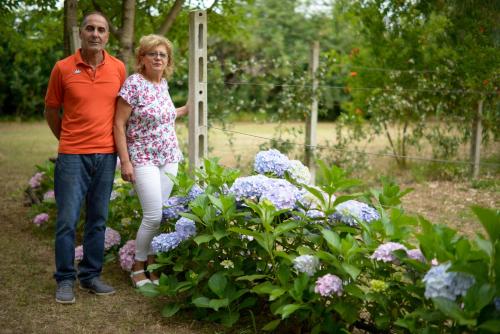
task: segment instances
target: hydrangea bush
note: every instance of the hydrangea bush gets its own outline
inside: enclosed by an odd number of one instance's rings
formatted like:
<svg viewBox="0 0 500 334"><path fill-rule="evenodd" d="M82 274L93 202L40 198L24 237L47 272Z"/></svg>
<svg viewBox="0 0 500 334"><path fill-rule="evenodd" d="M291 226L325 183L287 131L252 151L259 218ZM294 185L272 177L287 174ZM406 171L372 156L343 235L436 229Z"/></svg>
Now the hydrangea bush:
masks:
<svg viewBox="0 0 500 334"><path fill-rule="evenodd" d="M162 310L162 315L169 317L183 310L190 310L194 317L227 325L250 326L255 331L303 332L318 333L360 332L429 333L498 332L500 264L497 259L500 246L499 212L489 209L473 208L487 233L471 241L451 229L405 213L400 200L407 192L395 184L384 180L380 189L372 189L364 193L352 193L351 188L361 183L348 178L343 170L320 163L321 184L312 186L306 167L275 150L259 152L255 160L254 175L240 176L239 171L221 166L216 159L206 160L193 179L187 172L180 172L174 180L175 188L172 198L165 205L162 233L154 239L152 246L157 252L157 264L149 267L161 272L160 286L144 285L139 291L148 296L168 296L169 301ZM120 264L124 270L130 270L135 252L133 241L140 217L140 208L128 184L117 181L114 190L117 195L112 201L109 225L121 234Z"/></svg>

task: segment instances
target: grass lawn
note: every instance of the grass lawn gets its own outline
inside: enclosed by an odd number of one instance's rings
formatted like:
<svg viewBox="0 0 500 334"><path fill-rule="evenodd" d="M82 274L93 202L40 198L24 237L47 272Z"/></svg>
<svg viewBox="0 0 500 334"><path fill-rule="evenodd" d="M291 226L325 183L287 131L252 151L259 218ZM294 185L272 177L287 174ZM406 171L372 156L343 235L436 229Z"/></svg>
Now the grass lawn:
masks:
<svg viewBox="0 0 500 334"><path fill-rule="evenodd" d="M29 207L24 206L23 190L35 170L34 165L44 163L48 157L56 156L57 142L44 122L27 123L0 123L0 183L3 191L0 200L0 222L2 230L0 237L0 251L2 255L2 264L0 268L0 317L3 333L212 333L225 331L221 327L195 321L187 314L167 319L161 317L160 312L163 300L143 297L132 289L127 274L120 269L118 263L111 263L105 266L103 277L118 289L118 294L107 297L97 297L77 290L77 304L68 306L56 304L54 300L53 258L52 232L44 232L36 228L29 220ZM417 182L406 173L394 169L389 159L381 158L382 163L372 173L378 175L386 174L396 178L403 188L412 187L416 190L405 197L404 205L410 212L422 214L434 223L440 222L452 225L469 235L481 229L468 208L472 203L494 208L500 207L499 174L491 174L479 187L468 181L421 180ZM233 135L234 146L228 145L226 134L213 128L209 134L211 150L209 156L219 156L223 164L234 167L241 156L240 163L248 163L266 140L237 134ZM239 132L251 133L262 137L271 138L274 133L274 124L236 123L232 129ZM319 143L335 138L333 124L325 123L318 127ZM385 146L384 137L363 144L367 151L376 152ZM179 125L179 140L185 145L187 132L184 125ZM254 331L239 329L238 333Z"/></svg>

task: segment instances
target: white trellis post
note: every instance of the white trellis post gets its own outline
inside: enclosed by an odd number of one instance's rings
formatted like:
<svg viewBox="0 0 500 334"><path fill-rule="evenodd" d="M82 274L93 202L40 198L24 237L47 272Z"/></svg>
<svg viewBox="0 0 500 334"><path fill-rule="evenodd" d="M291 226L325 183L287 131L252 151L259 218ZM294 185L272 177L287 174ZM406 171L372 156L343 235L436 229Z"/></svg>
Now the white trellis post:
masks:
<svg viewBox="0 0 500 334"><path fill-rule="evenodd" d="M208 145L207 130L207 16L206 11L193 11L190 13L189 36L189 96L188 100L189 118L189 133L188 137L189 149L189 162L191 171L198 167L202 168L203 159L207 156Z"/></svg>
<svg viewBox="0 0 500 334"><path fill-rule="evenodd" d="M317 71L319 64L319 42L315 40L311 45L310 62L309 67L312 80L312 99L310 113L306 116L305 145L305 162L309 169L311 174L311 180L314 185L315 183L316 174L315 155L315 148L317 144L317 130L318 108L318 100L316 95L318 86Z"/></svg>
<svg viewBox="0 0 500 334"><path fill-rule="evenodd" d="M482 118L483 100L479 100L476 115L474 121L472 132L470 157L471 161L471 174L474 179L478 177L480 168L480 155L482 135Z"/></svg>
<svg viewBox="0 0 500 334"><path fill-rule="evenodd" d="M79 27L77 26L73 26L71 30L72 32L72 34L70 36L70 49L72 54L74 54L81 46L81 41L79 35Z"/></svg>

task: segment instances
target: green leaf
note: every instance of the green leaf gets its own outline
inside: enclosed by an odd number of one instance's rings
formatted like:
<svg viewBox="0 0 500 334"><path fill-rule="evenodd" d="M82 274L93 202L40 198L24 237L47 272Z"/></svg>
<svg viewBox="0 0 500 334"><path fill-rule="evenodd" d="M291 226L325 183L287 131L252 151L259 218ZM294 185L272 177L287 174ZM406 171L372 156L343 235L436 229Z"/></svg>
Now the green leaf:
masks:
<svg viewBox="0 0 500 334"><path fill-rule="evenodd" d="M196 236L193 240L198 244L196 245L202 245L200 244L206 243L212 240L214 237L213 235L205 234L204 234Z"/></svg>
<svg viewBox="0 0 500 334"><path fill-rule="evenodd" d="M208 281L208 285L211 290L218 296L222 298L224 295L224 291L227 285L227 278L224 276L222 272L218 272L214 274L213 274Z"/></svg>
<svg viewBox="0 0 500 334"><path fill-rule="evenodd" d="M472 326L476 325L476 319L467 319L462 311L455 302L444 298L432 298L433 301L436 307L447 316L448 316L457 321L461 325Z"/></svg>
<svg viewBox="0 0 500 334"><path fill-rule="evenodd" d="M222 307L227 307L229 304L229 300L226 298L222 299L211 299L209 302L209 307L217 311Z"/></svg>
<svg viewBox="0 0 500 334"><path fill-rule="evenodd" d="M150 297L156 297L160 295L160 293L157 288L156 285L152 284L146 284L138 288L139 292L145 296Z"/></svg>
<svg viewBox="0 0 500 334"><path fill-rule="evenodd" d="M480 329L481 329L494 333L500 333L500 320L495 319L493 320L488 320L482 323L477 327Z"/></svg>
<svg viewBox="0 0 500 334"><path fill-rule="evenodd" d="M281 314L283 320L287 318L296 311L302 308L304 308L304 304L287 304L277 310L276 314Z"/></svg>
<svg viewBox="0 0 500 334"><path fill-rule="evenodd" d="M321 232L323 236L327 242L328 246L334 251L340 252L341 250L341 244L339 235L333 231L325 229L322 229Z"/></svg>
<svg viewBox="0 0 500 334"><path fill-rule="evenodd" d="M287 291L281 288L276 288L272 290L271 289L270 294L269 301L273 301L280 297L281 296Z"/></svg>
<svg viewBox="0 0 500 334"><path fill-rule="evenodd" d="M240 317L240 313L236 311L232 311L234 312L226 312L221 315L221 322L224 326L231 327L238 321Z"/></svg>
<svg viewBox="0 0 500 334"><path fill-rule="evenodd" d="M281 321L281 319L277 319L268 323L263 327L262 328L263 331L272 331L276 329L280 323Z"/></svg>
<svg viewBox="0 0 500 334"><path fill-rule="evenodd" d="M291 221L293 222L289 222L280 224L275 228L274 233L275 236L278 236L284 233L294 229L300 226L301 224L300 222L296 221Z"/></svg>
<svg viewBox="0 0 500 334"><path fill-rule="evenodd" d="M249 275L241 276L237 278L236 277L236 281L244 281L242 280L250 281L254 281L259 279L268 278L269 278L269 275L255 274L253 275Z"/></svg>
<svg viewBox="0 0 500 334"><path fill-rule="evenodd" d="M219 229L221 230L218 230L214 231L213 235L217 241L218 241L223 238L229 235L229 233L225 230Z"/></svg>
<svg viewBox="0 0 500 334"><path fill-rule="evenodd" d="M341 265L344 270L355 280L360 273L361 271L360 269L352 265L346 263L342 263Z"/></svg>
<svg viewBox="0 0 500 334"><path fill-rule="evenodd" d="M209 305L210 299L206 297L202 296L203 297L199 297L192 300L192 302L195 306L203 308L207 308L211 307Z"/></svg>
<svg viewBox="0 0 500 334"><path fill-rule="evenodd" d="M334 301L333 306L334 310L338 312L341 317L349 324L351 324L357 320L358 318L358 309L355 305L341 301Z"/></svg>
<svg viewBox="0 0 500 334"><path fill-rule="evenodd" d="M180 310L180 306L178 304L174 303L171 303L167 304L163 307L161 312L162 316L166 317L170 317L174 315Z"/></svg>
<svg viewBox="0 0 500 334"><path fill-rule="evenodd" d="M484 208L477 206L472 206L472 210L476 215L479 219L480 222L488 233L490 240L494 243L500 239L500 210L496 210Z"/></svg>

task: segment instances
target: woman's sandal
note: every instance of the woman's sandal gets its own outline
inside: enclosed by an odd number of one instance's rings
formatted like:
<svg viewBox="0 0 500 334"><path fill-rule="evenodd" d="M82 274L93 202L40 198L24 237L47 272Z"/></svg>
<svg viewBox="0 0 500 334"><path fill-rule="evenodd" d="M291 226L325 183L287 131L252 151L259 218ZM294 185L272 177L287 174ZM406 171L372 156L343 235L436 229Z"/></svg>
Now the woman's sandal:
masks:
<svg viewBox="0 0 500 334"><path fill-rule="evenodd" d="M143 286L147 284L151 284L152 282L149 278L143 279L137 282L134 280L134 276L144 273L145 273L145 270L137 270L139 271L135 271L131 272L130 276L132 283L133 287L138 288Z"/></svg>

